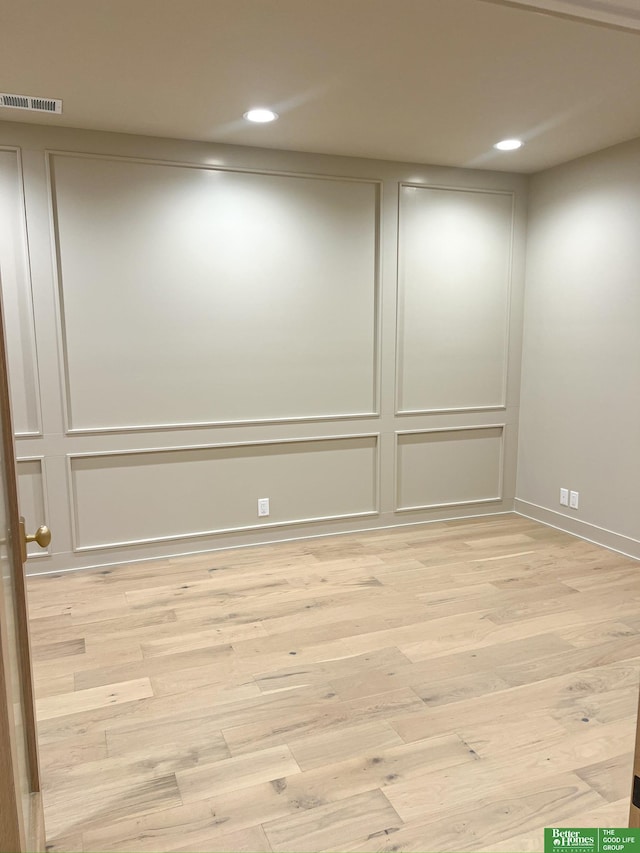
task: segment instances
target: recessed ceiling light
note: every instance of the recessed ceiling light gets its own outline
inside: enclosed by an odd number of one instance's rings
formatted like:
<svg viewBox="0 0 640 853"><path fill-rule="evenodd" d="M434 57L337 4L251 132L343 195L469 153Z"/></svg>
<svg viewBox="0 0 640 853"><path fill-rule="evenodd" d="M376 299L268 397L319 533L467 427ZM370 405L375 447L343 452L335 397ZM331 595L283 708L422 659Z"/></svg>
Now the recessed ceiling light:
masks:
<svg viewBox="0 0 640 853"><path fill-rule="evenodd" d="M507 151L516 150L523 146L524 143L520 140L516 139L505 139L495 144L493 147L499 150L503 151Z"/></svg>
<svg viewBox="0 0 640 853"><path fill-rule="evenodd" d="M247 120L256 123L266 123L274 121L278 118L278 114L269 109L263 108L255 108L257 109L252 109L245 113L243 117Z"/></svg>

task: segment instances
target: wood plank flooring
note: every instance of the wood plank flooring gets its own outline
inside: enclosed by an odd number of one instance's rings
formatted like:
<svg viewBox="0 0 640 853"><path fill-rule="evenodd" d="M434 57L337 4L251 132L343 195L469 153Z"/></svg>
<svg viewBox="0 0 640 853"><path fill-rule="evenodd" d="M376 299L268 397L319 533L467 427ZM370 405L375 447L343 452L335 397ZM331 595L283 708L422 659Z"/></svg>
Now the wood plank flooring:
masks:
<svg viewBox="0 0 640 853"><path fill-rule="evenodd" d="M626 826L640 673L640 564L513 514L290 543L31 579L29 589L48 847L52 851L496 851L541 851L544 826Z"/></svg>

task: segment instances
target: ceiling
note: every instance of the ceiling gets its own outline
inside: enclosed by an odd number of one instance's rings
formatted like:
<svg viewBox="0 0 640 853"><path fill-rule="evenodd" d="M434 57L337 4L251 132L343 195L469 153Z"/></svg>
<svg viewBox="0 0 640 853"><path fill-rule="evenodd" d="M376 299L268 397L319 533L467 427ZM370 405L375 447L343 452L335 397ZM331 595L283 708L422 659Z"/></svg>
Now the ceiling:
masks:
<svg viewBox="0 0 640 853"><path fill-rule="evenodd" d="M60 117L0 108L0 119L415 162L533 172L640 135L640 32L533 11L530 3L477 0L0 0L0 91L64 99L64 113ZM612 15L608 23L631 27L640 25L639 0L539 0L541 5L561 12ZM268 106L280 113L280 120L271 125L249 125L241 116L251 106ZM519 152L498 153L492 143L515 135L527 143Z"/></svg>

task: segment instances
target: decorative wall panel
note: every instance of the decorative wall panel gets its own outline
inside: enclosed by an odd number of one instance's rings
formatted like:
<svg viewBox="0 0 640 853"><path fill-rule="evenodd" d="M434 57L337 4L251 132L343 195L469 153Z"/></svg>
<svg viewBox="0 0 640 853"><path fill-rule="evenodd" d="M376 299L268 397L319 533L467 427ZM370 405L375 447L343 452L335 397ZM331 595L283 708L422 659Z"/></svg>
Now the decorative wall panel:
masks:
<svg viewBox="0 0 640 853"><path fill-rule="evenodd" d="M504 407L507 363L513 205L512 193L402 185L400 189L398 353L398 408L400 412L450 411Z"/></svg>
<svg viewBox="0 0 640 853"><path fill-rule="evenodd" d="M139 451L120 453L71 456L69 462L76 545L81 550L144 542L202 536L218 532L369 514L377 512L378 450L377 435L343 437ZM261 518L257 517L257 499L270 498L270 516Z"/></svg>
<svg viewBox="0 0 640 853"><path fill-rule="evenodd" d="M75 431L343 417L372 413L376 410L378 202L379 188L377 182L233 171L119 159L51 154L51 165L69 426Z"/></svg>
<svg viewBox="0 0 640 853"><path fill-rule="evenodd" d="M47 522L48 518L46 506L46 493L43 469L43 460L36 458L31 459L18 459L16 465L18 485L20 514L25 518L26 531L32 534L42 524ZM29 543L27 550L29 558L40 556L47 552L34 543Z"/></svg>
<svg viewBox="0 0 640 853"><path fill-rule="evenodd" d="M40 431L40 407L32 296L26 234L19 151L0 149L0 282L2 290L7 352L10 376L11 398L14 430L17 435L37 435Z"/></svg>
<svg viewBox="0 0 640 853"><path fill-rule="evenodd" d="M397 434L397 510L406 510L501 500L502 494L503 442L504 426L494 426L420 431Z"/></svg>

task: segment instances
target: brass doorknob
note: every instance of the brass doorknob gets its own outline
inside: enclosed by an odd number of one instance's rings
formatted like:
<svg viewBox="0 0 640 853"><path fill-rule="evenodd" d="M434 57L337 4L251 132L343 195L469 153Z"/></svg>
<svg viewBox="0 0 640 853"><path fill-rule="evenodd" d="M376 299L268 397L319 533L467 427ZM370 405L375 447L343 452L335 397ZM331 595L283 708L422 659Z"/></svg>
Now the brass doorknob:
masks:
<svg viewBox="0 0 640 853"><path fill-rule="evenodd" d="M21 557L23 563L27 562L27 543L36 542L42 548L47 548L51 541L51 530L45 525L40 526L34 535L26 535L25 522L24 517L19 517L19 538Z"/></svg>
<svg viewBox="0 0 640 853"><path fill-rule="evenodd" d="M26 543L35 542L43 549L48 547L51 542L51 530L45 525L41 525L33 535L25 535L25 539Z"/></svg>

